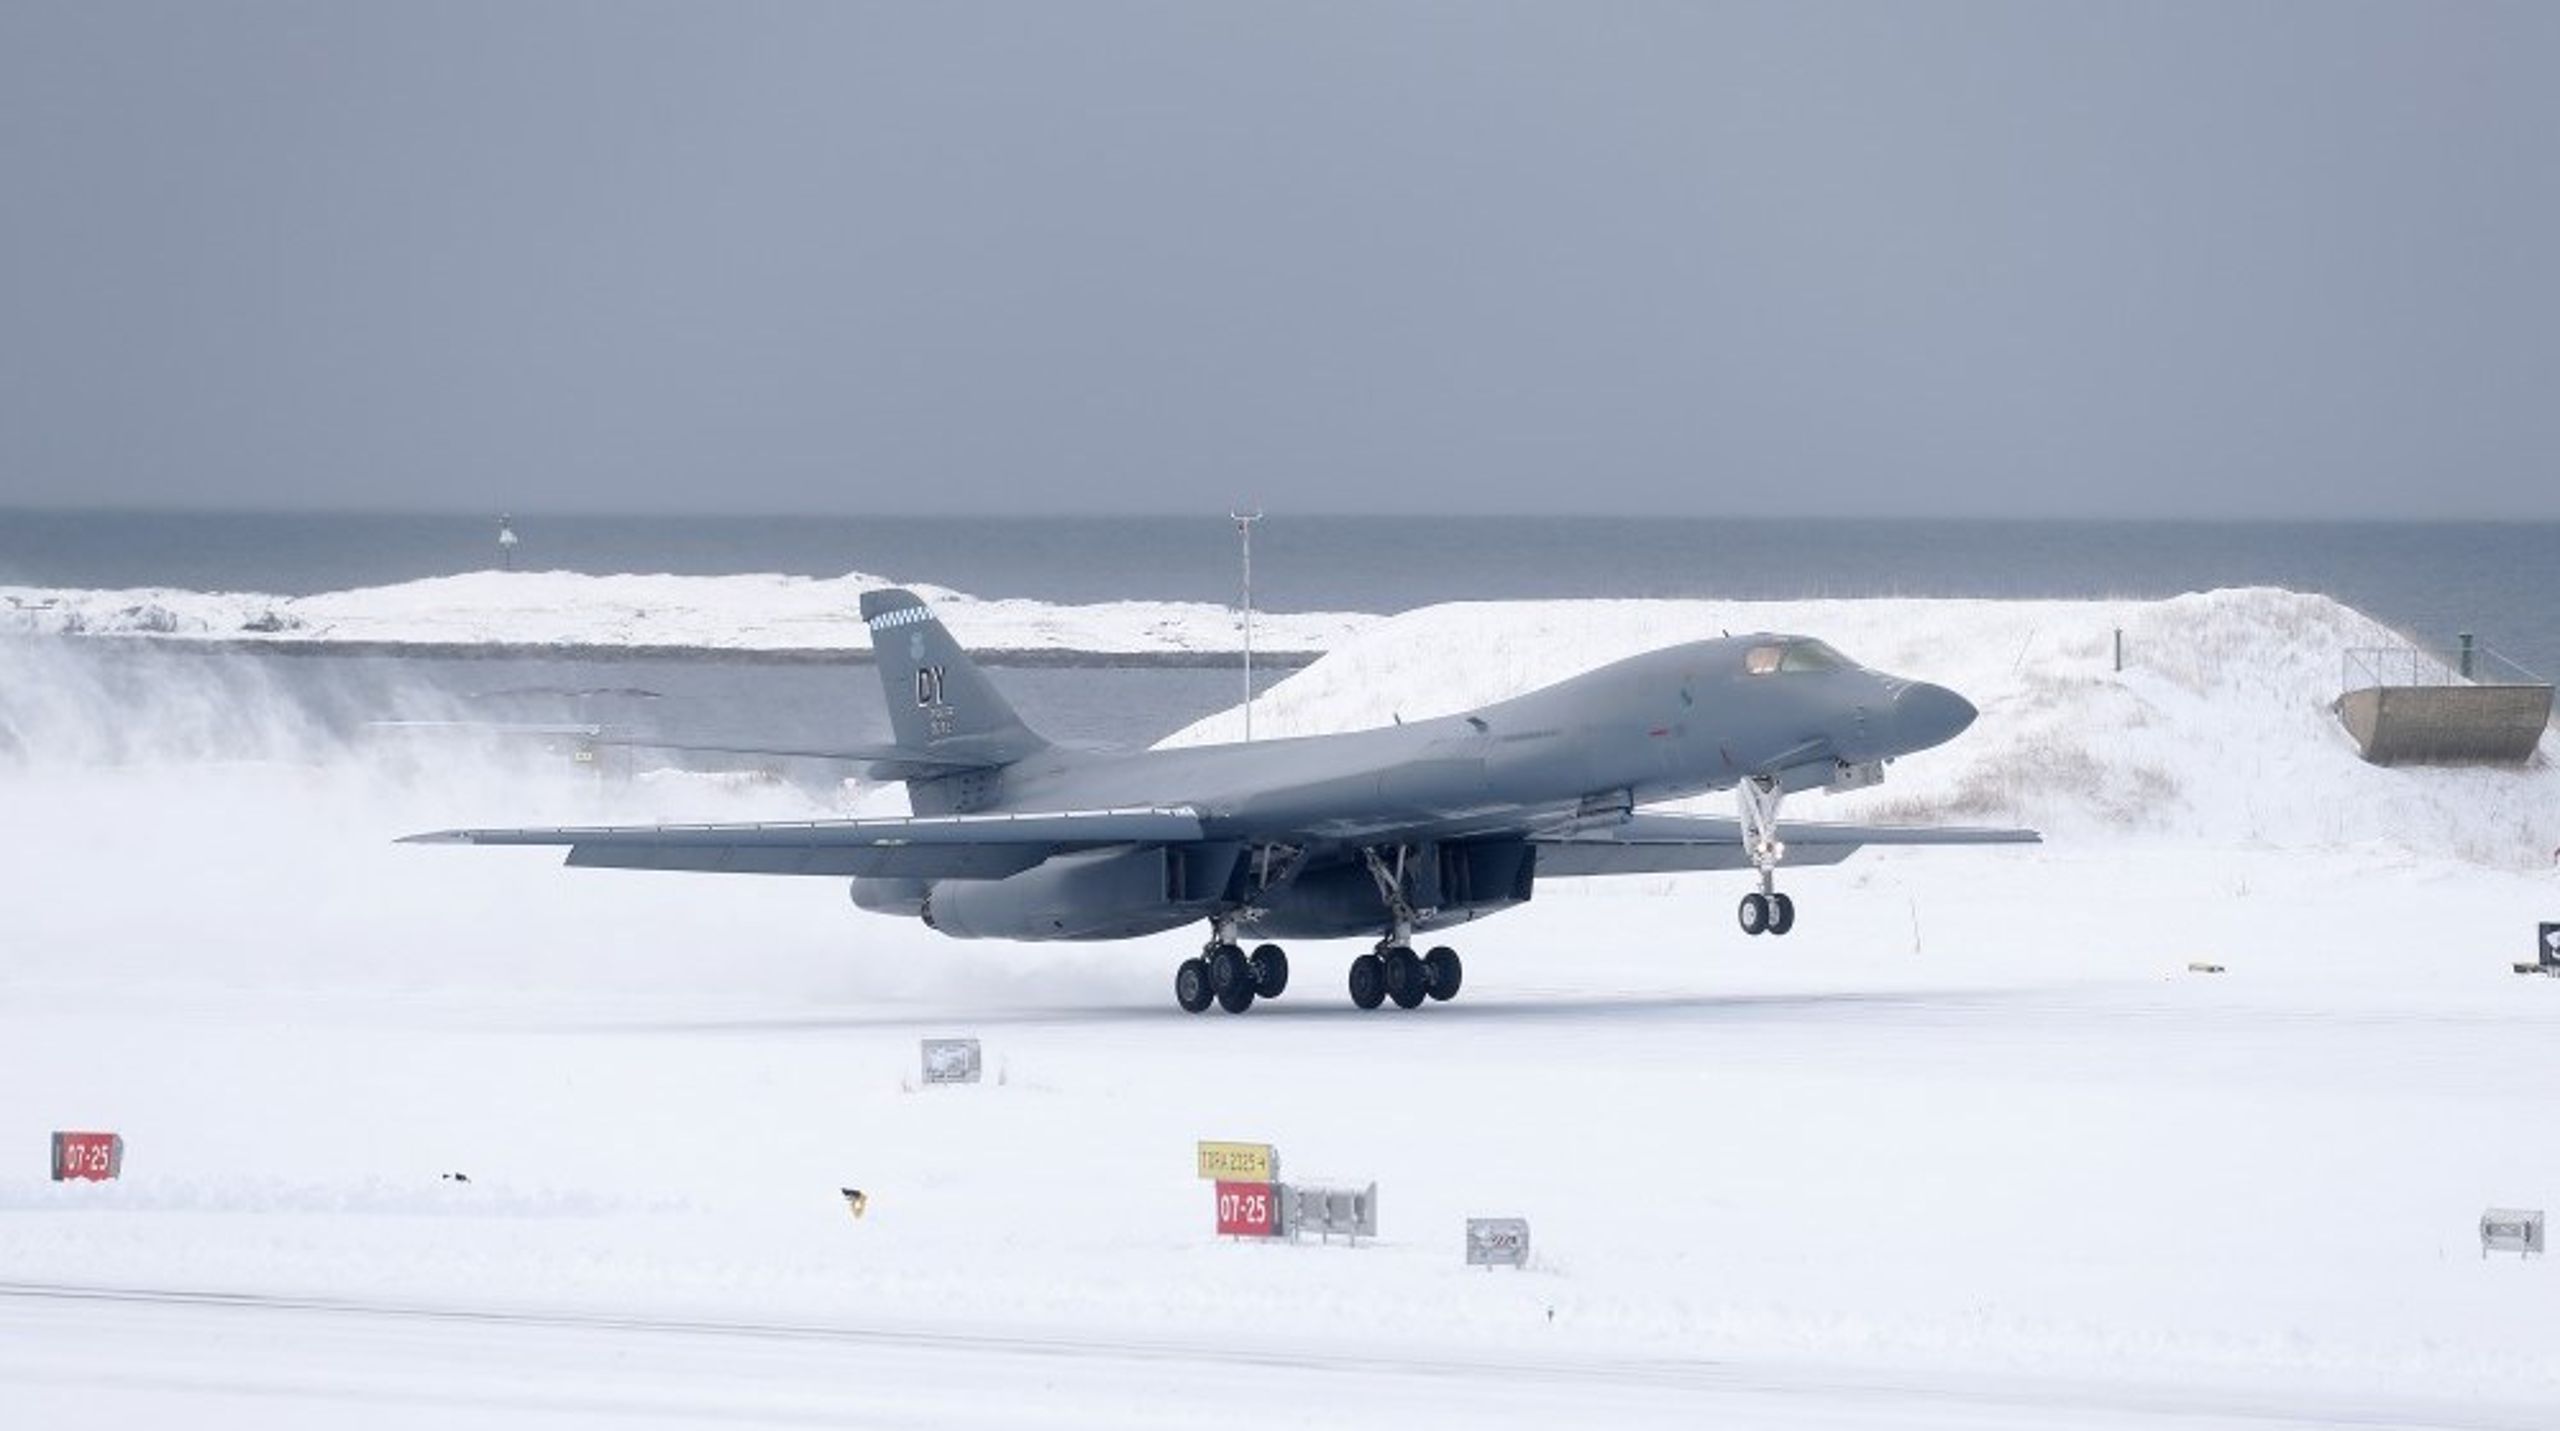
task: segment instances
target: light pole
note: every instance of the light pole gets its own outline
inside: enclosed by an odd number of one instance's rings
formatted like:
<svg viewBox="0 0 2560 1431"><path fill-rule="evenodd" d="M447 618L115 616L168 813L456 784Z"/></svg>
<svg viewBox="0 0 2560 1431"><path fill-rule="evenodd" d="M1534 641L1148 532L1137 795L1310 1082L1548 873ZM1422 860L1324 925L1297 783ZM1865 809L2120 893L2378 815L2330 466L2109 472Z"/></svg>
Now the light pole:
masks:
<svg viewBox="0 0 2560 1431"><path fill-rule="evenodd" d="M1244 742L1252 741L1252 712L1254 697L1252 666L1253 640L1253 607L1251 581L1251 530L1254 523L1262 519L1263 512L1257 509L1249 513L1232 510L1230 515L1240 534L1242 586L1244 721Z"/></svg>

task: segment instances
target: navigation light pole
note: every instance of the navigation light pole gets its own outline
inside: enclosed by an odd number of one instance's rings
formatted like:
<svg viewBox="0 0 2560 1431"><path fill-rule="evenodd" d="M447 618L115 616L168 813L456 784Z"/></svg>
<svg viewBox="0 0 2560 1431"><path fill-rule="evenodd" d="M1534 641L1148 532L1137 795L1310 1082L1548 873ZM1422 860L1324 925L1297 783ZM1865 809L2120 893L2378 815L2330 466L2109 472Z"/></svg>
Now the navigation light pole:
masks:
<svg viewBox="0 0 2560 1431"><path fill-rule="evenodd" d="M1240 535L1242 582L1243 660L1244 703L1243 708L1244 742L1251 743L1254 694L1252 667L1253 641L1253 606L1251 580L1251 527L1265 515L1257 509L1249 513L1232 510L1230 515Z"/></svg>

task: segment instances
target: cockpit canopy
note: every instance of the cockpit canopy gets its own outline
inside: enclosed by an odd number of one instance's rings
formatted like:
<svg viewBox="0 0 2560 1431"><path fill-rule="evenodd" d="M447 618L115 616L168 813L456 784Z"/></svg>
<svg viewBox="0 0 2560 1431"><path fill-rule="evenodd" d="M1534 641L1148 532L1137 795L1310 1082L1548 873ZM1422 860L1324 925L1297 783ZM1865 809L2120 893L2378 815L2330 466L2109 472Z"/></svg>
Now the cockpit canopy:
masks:
<svg viewBox="0 0 2560 1431"><path fill-rule="evenodd" d="M1822 641L1809 638L1770 640L1754 645L1744 655L1745 674L1754 676L1847 670L1855 668L1853 663Z"/></svg>

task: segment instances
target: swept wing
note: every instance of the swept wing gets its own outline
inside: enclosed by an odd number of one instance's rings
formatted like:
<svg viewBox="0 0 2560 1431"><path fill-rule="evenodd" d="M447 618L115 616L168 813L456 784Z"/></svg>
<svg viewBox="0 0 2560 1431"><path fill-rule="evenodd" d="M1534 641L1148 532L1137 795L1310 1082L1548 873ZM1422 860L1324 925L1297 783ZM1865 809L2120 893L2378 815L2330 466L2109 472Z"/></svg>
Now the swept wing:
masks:
<svg viewBox="0 0 2560 1431"><path fill-rule="evenodd" d="M892 744L822 747L695 743L616 733L596 723L445 720L381 720L368 723L370 729L397 734L451 734L569 739L594 748L658 750L680 753L815 760L872 766L868 774L875 779L902 779L910 774L929 775L982 767L1001 762L963 742L953 742L945 749L928 752Z"/></svg>
<svg viewBox="0 0 2560 1431"><path fill-rule="evenodd" d="M1739 819L1728 817L1638 813L1614 825L1531 837L1538 850L1538 872L1543 877L1750 869L1751 865ZM2038 843L2041 837L2033 830L1971 827L1927 827L1789 822L1783 832L1789 866L1837 863L1864 845L1966 845Z"/></svg>
<svg viewBox="0 0 2560 1431"><path fill-rule="evenodd" d="M712 872L940 879L994 879L1030 868L1060 853L1103 846L1193 842L1203 837L1198 813L1188 807L1143 807L1030 814L945 815L797 822L447 830L405 837L403 842L568 847L567 864L575 866Z"/></svg>

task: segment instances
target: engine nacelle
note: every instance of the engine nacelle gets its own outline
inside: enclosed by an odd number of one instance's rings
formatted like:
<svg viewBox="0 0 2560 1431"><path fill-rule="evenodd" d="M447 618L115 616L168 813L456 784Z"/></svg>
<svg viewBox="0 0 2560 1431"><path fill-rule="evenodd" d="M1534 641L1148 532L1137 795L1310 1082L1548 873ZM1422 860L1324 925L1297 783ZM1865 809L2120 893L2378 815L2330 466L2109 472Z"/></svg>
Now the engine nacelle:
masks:
<svg viewBox="0 0 2560 1431"><path fill-rule="evenodd" d="M1031 941L1123 938L1155 933L1203 919L1224 902L1243 855L1242 845L1222 843L1090 850L1058 855L1031 869L997 880L943 880L934 882L916 910L930 927L955 938L999 938Z"/></svg>
<svg viewBox="0 0 2560 1431"><path fill-rule="evenodd" d="M1417 927L1426 930L1458 925L1529 900L1535 881L1535 849L1523 839L1500 839L1423 845L1408 863L1409 898L1427 912ZM1383 931L1390 916L1374 880L1363 864L1337 864L1302 876L1262 900L1262 913L1252 928L1275 936L1309 938L1373 935Z"/></svg>
<svg viewBox="0 0 2560 1431"><path fill-rule="evenodd" d="M851 881L850 898L856 906L869 912L910 917L922 915L931 889L931 881L908 878L856 877Z"/></svg>

